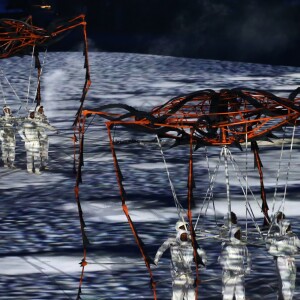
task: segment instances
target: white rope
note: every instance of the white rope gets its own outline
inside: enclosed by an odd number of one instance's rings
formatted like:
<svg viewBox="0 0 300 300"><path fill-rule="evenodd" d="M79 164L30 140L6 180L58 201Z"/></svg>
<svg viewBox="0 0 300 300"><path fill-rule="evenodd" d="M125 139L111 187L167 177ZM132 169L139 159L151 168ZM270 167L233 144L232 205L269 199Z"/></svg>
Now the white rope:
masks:
<svg viewBox="0 0 300 300"><path fill-rule="evenodd" d="M285 141L285 131L284 134L283 139L282 141L280 157L277 172L276 183L274 191L272 206L272 216L274 216L275 212L275 207L277 196L277 192L279 183L279 179L281 170L281 165L283 154L284 150L283 152Z"/></svg>
<svg viewBox="0 0 300 300"><path fill-rule="evenodd" d="M3 98L4 104L7 104L4 91L2 83L2 75L0 79L1 90Z"/></svg>
<svg viewBox="0 0 300 300"><path fill-rule="evenodd" d="M2 75L5 79L8 84L12 90L17 99L22 103L21 99L19 97L13 87L8 79L5 75L3 70L0 66L0 68Z"/></svg>
<svg viewBox="0 0 300 300"><path fill-rule="evenodd" d="M214 211L215 223L217 227L217 219L216 212L215 203L213 195L213 189L211 192L210 199L212 199L213 209ZM209 162L207 151L207 147L205 145L205 153L207 164L208 174L209 176L209 180L211 180L211 176ZM205 216L206 214L208 209L209 203L208 201L207 207L205 212Z"/></svg>
<svg viewBox="0 0 300 300"><path fill-rule="evenodd" d="M29 76L28 85L27 92L26 101L26 105L25 107L28 112L28 107L29 95L30 91L31 79L32 74L33 62L34 55L35 45L34 45L32 50L31 63Z"/></svg>
<svg viewBox="0 0 300 300"><path fill-rule="evenodd" d="M228 150L227 146L224 146L222 149L223 154L224 158L225 172L226 190L227 199L228 205L228 219L229 231L231 231L231 207L230 190L229 180L228 165L227 154L229 150Z"/></svg>
<svg viewBox="0 0 300 300"><path fill-rule="evenodd" d="M207 207L208 209L209 202L213 195L213 191L214 185L216 178L217 173L219 169L222 153L222 149L219 156L219 159L217 163L213 173L210 178L210 181L209 186L206 192L201 208L200 208L196 223L195 224L195 230L196 230L200 217L202 211L206 202L207 202ZM205 215L207 211L207 209L206 208Z"/></svg>
<svg viewBox="0 0 300 300"><path fill-rule="evenodd" d="M248 189L250 192L254 200L256 201L258 206L262 212L263 212L262 208L259 202L255 196L252 190L248 184ZM239 172L242 176L242 177L245 181L245 178L238 165L234 158L231 155L231 158L234 162L237 167Z"/></svg>
<svg viewBox="0 0 300 300"><path fill-rule="evenodd" d="M218 176L216 176L213 181L210 191L209 198L208 196L208 201L206 201L206 208L204 214L205 217L207 214L207 213L209 206L211 200L212 202L214 211L215 221L217 225L216 214L214 199L214 195L213 192L214 182L216 181L217 177ZM217 172L219 168L219 167L218 165Z"/></svg>
<svg viewBox="0 0 300 300"><path fill-rule="evenodd" d="M168 168L166 160L163 152L162 147L160 140L158 136L156 136L158 144L160 148L160 150L164 163L168 178L172 193L174 201L178 214L179 218L181 218L184 223L184 218L182 214L182 210L185 214L185 211L179 201L177 197L175 189L171 179L170 173Z"/></svg>
<svg viewBox="0 0 300 300"><path fill-rule="evenodd" d="M229 157L232 164L232 166L236 174L236 176L240 184L240 186L244 195L245 199L248 197L248 193L245 190L241 181L241 179L240 174L244 180L245 181L247 190L249 189L249 190L255 200L256 198L253 193L247 182L246 177L244 177L237 163L234 159L231 153L228 148ZM255 217L251 206L249 201L247 201L246 204L246 212L249 212L249 214L257 230L261 237L262 237L262 234L258 225L255 219ZM237 165L237 169L236 167Z"/></svg>
<svg viewBox="0 0 300 300"><path fill-rule="evenodd" d="M284 192L283 198L279 207L277 211L281 211L284 212L285 206L285 202L287 190L288 181L289 179L289 174L291 162L293 146L295 133L296 124L294 124L292 136L290 148L289 153L289 158L287 170L286 175L286 180ZM275 222L276 216L274 212L272 220L271 225L268 231L267 236L269 236L272 228ZM281 151L283 152L283 143ZM275 212L275 208L273 206L274 210ZM280 160L281 162L281 158L280 156ZM276 186L276 190L277 192L277 188ZM273 205L275 206L274 202ZM282 157L282 152L281 155ZM275 195L274 196L275 198Z"/></svg>
<svg viewBox="0 0 300 300"><path fill-rule="evenodd" d="M287 190L288 183L289 177L289 173L291 165L292 152L293 148L294 139L295 133L296 124L294 124L292 136L290 148L289 154L289 158L287 170L286 175L286 182L285 186L283 199L282 202L282 206L283 206L282 210L284 213L285 206L285 202Z"/></svg>

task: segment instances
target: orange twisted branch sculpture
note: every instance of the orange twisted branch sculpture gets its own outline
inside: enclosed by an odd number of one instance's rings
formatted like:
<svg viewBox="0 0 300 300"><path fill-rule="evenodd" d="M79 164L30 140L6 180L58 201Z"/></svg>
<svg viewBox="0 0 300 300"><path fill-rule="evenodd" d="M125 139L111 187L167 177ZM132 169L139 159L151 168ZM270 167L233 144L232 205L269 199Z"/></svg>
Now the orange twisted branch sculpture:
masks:
<svg viewBox="0 0 300 300"><path fill-rule="evenodd" d="M0 19L0 59L8 58L14 56L28 54L34 50L35 62L35 66L38 71L38 83L36 101L36 105L39 106L41 101L40 86L41 66L39 58L39 48L45 48L59 39L63 37L63 34L77 27L82 26L83 30L84 48L84 54L85 58L84 67L86 70L85 83L83 89L82 95L80 100L81 104L78 110L74 124L76 124L82 109L82 106L89 88L91 84L88 57L88 49L86 27L85 15L81 15L68 20L62 21L54 27L54 29L50 31L33 25L31 16L24 20L6 19Z"/></svg>
<svg viewBox="0 0 300 300"><path fill-rule="evenodd" d="M287 125L298 125L298 119L300 115L300 98L297 98L300 88L291 93L288 98L282 98L265 91L243 88L225 89L218 92L211 90L202 90L174 98L162 105L153 109L149 112L141 111L124 104L110 104L99 107L97 111L83 110L80 119L80 124L77 128L80 133L80 159L78 165L76 187L78 199L79 183L81 183L81 171L84 151L83 146L84 142L85 123L92 114L107 120L106 125L108 132L112 154L124 212L127 218L150 275L155 300L156 296L155 284L150 266L151 261L129 215L126 203L126 196L122 181L122 175L120 171L111 131L114 126L120 126L148 134L154 134L162 138L174 140L173 147L183 144L189 144L190 148L187 205L188 209L187 214L191 229L193 229L192 219L193 183L193 149L203 146L236 146L242 149L242 144L249 141L252 149L259 172L261 185L262 210L264 215L264 224L267 225L270 221L266 196L263 181L262 163L259 155L258 140L263 140L275 137L273 132ZM195 257L196 255L196 243L194 230L191 233ZM86 238L83 227L82 227L84 240ZM199 283L197 271L197 285Z"/></svg>

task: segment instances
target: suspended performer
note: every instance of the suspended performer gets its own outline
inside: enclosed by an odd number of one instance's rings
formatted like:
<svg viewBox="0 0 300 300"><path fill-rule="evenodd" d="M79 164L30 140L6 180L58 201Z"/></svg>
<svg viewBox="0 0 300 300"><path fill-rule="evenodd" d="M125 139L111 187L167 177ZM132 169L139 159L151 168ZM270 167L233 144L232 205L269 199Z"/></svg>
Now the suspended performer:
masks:
<svg viewBox="0 0 300 300"><path fill-rule="evenodd" d="M274 237L266 239L267 244L266 245L268 251L274 258L275 266L278 279L278 290L277 299L284 300L292 300L293 298L295 288L296 274L297 272L294 255L299 251L300 245L300 241L298 237L292 232L290 222L280 217L277 221L279 228L279 233L275 233Z"/></svg>
<svg viewBox="0 0 300 300"><path fill-rule="evenodd" d="M189 226L187 222L180 220L179 220L176 222L175 229L177 233L179 230L186 230L186 232L189 228Z"/></svg>
<svg viewBox="0 0 300 300"><path fill-rule="evenodd" d="M170 248L171 258L171 265L172 287L173 289L172 300L195 300L195 277L192 270L192 265L194 261L194 252L188 231L179 229L176 234L176 238L168 238L160 247L157 252L155 257L154 262L157 265L160 259L166 250ZM206 264L206 252L202 249L198 248L197 251L198 255L200 256L204 267Z"/></svg>
<svg viewBox="0 0 300 300"><path fill-rule="evenodd" d="M2 159L5 168L15 168L14 164L15 158L15 149L16 145L15 130L16 120L12 115L10 107L6 105L4 105L3 110L4 115L0 119L0 137L1 143Z"/></svg>
<svg viewBox="0 0 300 300"><path fill-rule="evenodd" d="M41 149L39 139L39 130L37 125L35 121L35 112L31 111L28 116L24 121L21 127L21 129L19 129L19 133L22 139L25 143L25 147L27 159L27 169L28 173L32 173L35 172L35 174L39 175L41 174L40 169L40 153Z"/></svg>
<svg viewBox="0 0 300 300"><path fill-rule="evenodd" d="M237 217L235 213L231 211L230 214L230 218L228 218L228 214L224 216L224 223L220 228L220 237L226 239L230 238L230 233L232 228L236 227L240 227L238 225L238 221Z"/></svg>
<svg viewBox="0 0 300 300"><path fill-rule="evenodd" d="M56 128L50 125L46 116L44 112L44 107L40 105L36 107L35 112L35 121L38 127L38 134L40 146L40 153L41 165L40 169L45 171L48 167L48 159L49 141L48 136L46 130L54 131L58 132Z"/></svg>
<svg viewBox="0 0 300 300"><path fill-rule="evenodd" d="M245 290L244 285L245 279L245 275L250 273L251 269L251 260L250 255L247 248L241 241L241 231L239 227L232 227L230 234L230 241L226 244L225 244L221 254L218 259L219 262L223 269L222 280L223 284L222 288L223 300L233 300L235 296L235 300L245 300Z"/></svg>

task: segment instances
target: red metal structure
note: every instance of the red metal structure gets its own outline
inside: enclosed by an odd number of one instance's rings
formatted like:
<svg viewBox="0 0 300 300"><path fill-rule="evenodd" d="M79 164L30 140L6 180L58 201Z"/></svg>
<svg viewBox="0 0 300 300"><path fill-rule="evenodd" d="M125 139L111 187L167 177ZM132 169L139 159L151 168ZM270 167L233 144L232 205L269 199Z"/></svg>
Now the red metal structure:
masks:
<svg viewBox="0 0 300 300"><path fill-rule="evenodd" d="M106 120L105 124L107 129L113 158L116 176L119 187L123 210L126 216L150 276L154 296L156 300L156 290L150 265L151 261L132 221L126 203L126 195L112 136L112 129L116 126L138 131L147 134L157 135L159 137L174 140L173 147L187 143L190 149L188 178L187 215L191 230L192 241L196 262L196 238L192 218L192 209L194 181L193 168L193 151L202 146L235 146L242 148L244 142L251 142L251 148L254 154L256 164L259 173L261 186L262 210L264 217L264 225L270 224L269 212L263 180L262 163L259 154L257 141L275 137L273 132L287 125L297 125L300 114L300 107L299 88L290 94L288 98L282 98L265 91L242 88L235 89L225 89L218 92L211 90L202 90L174 98L166 103L147 112L138 110L130 106L122 104L112 104L101 106L97 111L83 110L76 130L78 134L80 143L80 149L75 192L79 211L83 241L84 252L82 273L86 264L86 248L88 241L84 229L84 223L79 196L79 185L81 181L81 169L83 165L84 143L84 137L88 117L96 115ZM197 283L198 281L198 268L196 263ZM81 288L83 272L80 283Z"/></svg>
<svg viewBox="0 0 300 300"><path fill-rule="evenodd" d="M44 49L51 44L62 37L67 32L73 29L81 26L83 30L84 50L84 54L85 58L84 67L86 70L85 83L83 89L82 95L80 100L81 104L78 110L77 116L81 113L82 106L91 83L88 58L88 49L86 27L85 15L80 15L71 19L62 21L58 24L56 23L53 30L49 31L45 29L33 25L31 16L24 20L6 19L0 19L0 59L8 58L17 55L21 55L28 54L34 51L35 60L35 64L38 74L38 82L37 93L35 101L37 106L41 103L40 83L41 69L41 64L39 58L39 49ZM75 123L77 122L77 117L76 118Z"/></svg>
<svg viewBox="0 0 300 300"><path fill-rule="evenodd" d="M41 103L41 76L42 66L39 57L39 52L44 50L53 43L62 38L67 32L81 26L83 32L84 50L84 67L86 70L85 81L80 100L80 104L73 125L76 125L81 115L83 104L91 83L88 56L88 48L85 15L80 15L67 20L60 20L58 24L56 20L50 27L54 28L51 31L38 27L34 25L31 16L23 20L7 19L0 19L0 59L6 59L14 56L32 54L35 60L35 67L37 70L37 88L35 102L38 107ZM83 268L85 264L83 260L82 264ZM73 139L76 140L76 136L74 135ZM83 242L85 242L83 233Z"/></svg>

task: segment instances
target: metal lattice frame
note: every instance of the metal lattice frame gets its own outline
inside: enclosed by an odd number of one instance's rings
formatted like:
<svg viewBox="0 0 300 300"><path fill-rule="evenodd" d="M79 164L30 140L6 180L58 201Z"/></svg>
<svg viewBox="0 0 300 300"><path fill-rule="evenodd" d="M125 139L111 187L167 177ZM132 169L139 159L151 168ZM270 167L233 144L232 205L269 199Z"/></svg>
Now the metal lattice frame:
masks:
<svg viewBox="0 0 300 300"><path fill-rule="evenodd" d="M81 170L83 163L85 124L90 116L98 116L106 120L105 124L107 128L114 165L122 202L122 206L150 275L153 292L156 300L156 287L151 270L149 257L130 217L126 202L126 194L122 182L122 176L118 162L111 131L116 125L133 130L140 131L146 134L154 134L161 138L174 140L174 146L185 144L189 145L190 150L188 179L187 212L187 217L190 227L195 259L197 255L197 245L192 218L192 211L194 180L193 167L193 148L204 146L226 146L233 145L242 148L241 143L250 142L260 177L261 188L262 208L265 224L269 224L268 207L263 181L262 163L259 155L258 140L275 137L272 132L286 125L298 125L298 119L300 115L300 98L296 98L300 90L296 90L287 98L280 98L268 92L243 88L217 91L209 90L202 90L186 95L174 98L163 105L155 108L149 112L140 111L130 106L123 104L112 104L101 106L97 111L83 110L76 128L79 135L80 148L75 191L79 211L84 248L83 269L86 264L86 252L87 240L84 229L84 222L79 197L79 185L81 181ZM196 263L197 278L196 282L198 285L198 267ZM80 283L80 291L83 277L83 272Z"/></svg>

